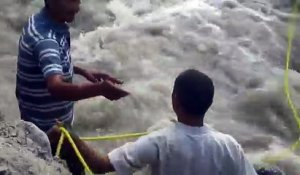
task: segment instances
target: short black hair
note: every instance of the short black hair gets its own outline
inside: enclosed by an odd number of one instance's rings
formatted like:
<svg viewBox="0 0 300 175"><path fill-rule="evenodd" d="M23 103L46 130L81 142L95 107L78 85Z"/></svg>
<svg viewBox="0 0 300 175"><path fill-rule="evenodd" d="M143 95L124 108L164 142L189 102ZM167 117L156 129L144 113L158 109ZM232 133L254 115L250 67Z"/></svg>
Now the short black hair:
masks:
<svg viewBox="0 0 300 175"><path fill-rule="evenodd" d="M49 0L44 0L45 7L48 8L49 6L47 1Z"/></svg>
<svg viewBox="0 0 300 175"><path fill-rule="evenodd" d="M178 100L185 113L186 113L193 116L200 116L204 117L205 114L211 105L213 101L214 93L214 85L212 80L205 74L194 69L189 69L179 74L179 75L176 79L174 85L174 93L175 93Z"/></svg>

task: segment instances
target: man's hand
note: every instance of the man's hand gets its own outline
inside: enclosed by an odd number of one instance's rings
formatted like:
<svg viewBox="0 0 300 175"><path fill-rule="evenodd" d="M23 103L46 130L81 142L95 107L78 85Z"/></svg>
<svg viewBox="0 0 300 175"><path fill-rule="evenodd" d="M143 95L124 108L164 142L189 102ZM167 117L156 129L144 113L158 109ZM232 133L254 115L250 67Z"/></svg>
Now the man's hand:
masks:
<svg viewBox="0 0 300 175"><path fill-rule="evenodd" d="M72 132L69 131L72 138L84 159L93 172L99 174L105 174L103 173L114 171L114 168L109 159L108 156L103 156L95 149L94 149L83 141L76 135ZM61 149L60 158L65 160L66 161L70 171L73 173L77 173L77 174L83 171L83 167L76 154L72 146L69 141L65 138ZM52 127L47 133L51 146L53 155L56 153L57 145L59 141L61 135L61 131L59 127L65 125L62 123L57 121L57 124Z"/></svg>
<svg viewBox="0 0 300 175"><path fill-rule="evenodd" d="M110 81L111 83L118 84L122 84L124 83L120 80L118 80L118 79L111 76L105 73L103 73L99 71L93 71L85 70L82 76L83 76L88 80L95 83L101 81Z"/></svg>
<svg viewBox="0 0 300 175"><path fill-rule="evenodd" d="M103 92L102 95L106 98L113 101L113 100L117 100L126 96L130 94L126 91L116 86L110 81L105 80L99 84L102 91Z"/></svg>
<svg viewBox="0 0 300 175"><path fill-rule="evenodd" d="M52 96L58 99L60 99L68 101L76 101L93 97L101 95L111 100L117 100L130 94L127 91L123 90L116 85L116 84L111 82L111 81L106 80L99 82L95 83L91 83L73 84L66 82L64 82L62 76L60 75L55 75L48 77L47 82L47 84L48 90Z"/></svg>

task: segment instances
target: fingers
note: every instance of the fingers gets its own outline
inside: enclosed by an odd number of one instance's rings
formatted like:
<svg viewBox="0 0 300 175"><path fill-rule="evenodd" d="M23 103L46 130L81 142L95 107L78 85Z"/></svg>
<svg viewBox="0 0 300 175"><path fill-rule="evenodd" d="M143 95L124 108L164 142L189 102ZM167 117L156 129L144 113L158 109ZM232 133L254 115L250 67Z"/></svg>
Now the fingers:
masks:
<svg viewBox="0 0 300 175"><path fill-rule="evenodd" d="M122 81L107 74L102 74L97 77L97 78L101 80L108 81L109 81L115 84L123 84L123 82Z"/></svg>
<svg viewBox="0 0 300 175"><path fill-rule="evenodd" d="M104 82L107 86L108 87L107 92L105 96L107 98L110 100L117 100L121 98L126 97L130 93L116 86L110 81L104 81L103 84Z"/></svg>
<svg viewBox="0 0 300 175"><path fill-rule="evenodd" d="M112 83L119 84L123 84L123 81L120 80L113 77L109 77L106 79L112 82Z"/></svg>
<svg viewBox="0 0 300 175"><path fill-rule="evenodd" d="M93 78L90 79L91 82L95 83L99 82L99 80L93 77Z"/></svg>
<svg viewBox="0 0 300 175"><path fill-rule="evenodd" d="M122 93L124 94L119 94L115 96L114 96L113 100L118 100L127 96L128 95L130 94L127 93Z"/></svg>
<svg viewBox="0 0 300 175"><path fill-rule="evenodd" d="M123 81L122 81L107 74L106 73L98 72L99 73L90 74L92 75L91 78L96 79L98 81L109 81L115 84L123 84Z"/></svg>
<svg viewBox="0 0 300 175"><path fill-rule="evenodd" d="M99 80L95 77L91 75L90 74L87 78L88 80L94 83L98 82Z"/></svg>
<svg viewBox="0 0 300 175"><path fill-rule="evenodd" d="M124 97L130 94L130 93L122 89L120 89L120 96L123 97Z"/></svg>
<svg viewBox="0 0 300 175"><path fill-rule="evenodd" d="M101 81L106 80L109 78L109 75L102 73L94 73L93 76L97 81L97 82Z"/></svg>
<svg viewBox="0 0 300 175"><path fill-rule="evenodd" d="M111 99L109 100L118 100L129 95L129 92L126 91L122 89L118 88L116 88L113 93L112 93L110 97Z"/></svg>

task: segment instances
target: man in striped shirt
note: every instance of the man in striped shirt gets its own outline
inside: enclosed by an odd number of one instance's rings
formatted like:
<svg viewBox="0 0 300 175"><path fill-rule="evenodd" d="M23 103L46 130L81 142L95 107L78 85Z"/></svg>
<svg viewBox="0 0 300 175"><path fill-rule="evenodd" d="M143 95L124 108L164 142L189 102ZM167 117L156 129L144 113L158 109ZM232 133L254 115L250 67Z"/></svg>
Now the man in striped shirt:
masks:
<svg viewBox="0 0 300 175"><path fill-rule="evenodd" d="M80 100L101 95L110 100L117 100L130 94L114 85L123 83L122 82L106 74L99 72L93 72L72 65L70 53L70 35L67 23L72 22L76 14L79 10L80 0L45 0L45 7L38 13L30 17L28 21L25 25L19 41L19 51L17 67L17 71L16 94L22 119L33 123L45 132L54 125L56 119L66 123L71 124L73 120L73 111L74 101ZM92 82L77 85L72 83L72 78L74 73L82 76Z"/></svg>

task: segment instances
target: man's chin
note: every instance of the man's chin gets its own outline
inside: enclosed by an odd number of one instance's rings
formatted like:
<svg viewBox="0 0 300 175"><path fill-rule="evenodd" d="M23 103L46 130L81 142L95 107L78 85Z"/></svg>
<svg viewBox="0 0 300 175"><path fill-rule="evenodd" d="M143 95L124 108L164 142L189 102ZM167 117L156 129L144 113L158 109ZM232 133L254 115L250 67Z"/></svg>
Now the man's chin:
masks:
<svg viewBox="0 0 300 175"><path fill-rule="evenodd" d="M69 24L73 22L75 20L66 20L65 22Z"/></svg>
<svg viewBox="0 0 300 175"><path fill-rule="evenodd" d="M70 17L68 18L67 19L66 17L65 22L70 23L72 23L74 21L75 17Z"/></svg>

